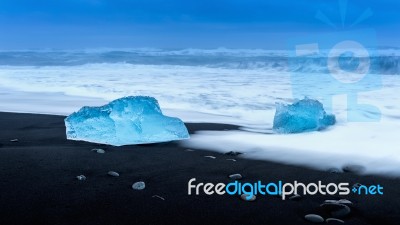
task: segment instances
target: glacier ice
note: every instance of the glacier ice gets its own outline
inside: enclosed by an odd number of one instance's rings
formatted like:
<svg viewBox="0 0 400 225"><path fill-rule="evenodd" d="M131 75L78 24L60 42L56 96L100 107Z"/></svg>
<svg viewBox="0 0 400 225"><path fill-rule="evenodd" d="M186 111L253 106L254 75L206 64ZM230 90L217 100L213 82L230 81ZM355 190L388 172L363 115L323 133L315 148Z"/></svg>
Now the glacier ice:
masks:
<svg viewBox="0 0 400 225"><path fill-rule="evenodd" d="M108 144L116 146L135 144L139 144L163 142L171 141L175 140L188 139L189 135L184 123L180 119L163 115L159 105L156 99L152 97L142 96L130 96L115 100L103 106L97 107L90 107L86 106L81 108L78 112L74 112L65 119L66 133L67 139L74 140L80 140L97 143Z"/></svg>
<svg viewBox="0 0 400 225"><path fill-rule="evenodd" d="M327 114L324 109L322 103L316 100L305 98L294 103L290 105L281 104L277 104L273 124L273 130L278 133L297 133L309 131L321 130L331 125L335 124L336 120L334 115Z"/></svg>

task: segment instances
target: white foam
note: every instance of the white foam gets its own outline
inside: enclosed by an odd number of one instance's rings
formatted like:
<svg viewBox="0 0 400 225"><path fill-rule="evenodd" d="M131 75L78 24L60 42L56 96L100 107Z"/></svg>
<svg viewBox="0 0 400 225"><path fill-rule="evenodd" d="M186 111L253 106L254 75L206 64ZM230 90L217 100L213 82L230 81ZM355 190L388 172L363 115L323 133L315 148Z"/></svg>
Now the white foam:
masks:
<svg viewBox="0 0 400 225"><path fill-rule="evenodd" d="M343 125L339 125L322 132L315 132L299 134L285 135L253 133L242 131L202 131L192 135L190 140L183 142L183 145L190 148L210 149L222 152L227 152L233 150L246 153L245 156L254 159L265 160L304 166L325 170L332 168L341 168L346 165L360 165L366 168L365 173L373 174L400 175L400 147L398 137L399 123L387 122L369 123L356 123Z"/></svg>
<svg viewBox="0 0 400 225"><path fill-rule="evenodd" d="M384 76L382 89L358 94L358 100L360 104L370 104L378 107L381 113L381 120L376 122L347 122L347 99L340 98L336 101L335 110L338 121L336 125L324 131L287 135L253 133L242 131L203 131L199 132L183 143L186 147L204 149L211 149L222 152L234 150L247 153L246 157L305 166L325 170L331 168L341 168L346 165L351 164L364 166L366 174L381 174L395 176L400 176L400 141L399 137L400 123L400 96L395 94L400 90L400 76ZM367 119L368 113L364 112L359 115ZM273 117L268 114L268 120L272 121Z"/></svg>
<svg viewBox="0 0 400 225"><path fill-rule="evenodd" d="M260 69L245 70L237 69L215 68L198 66L149 65L119 64L96 64L73 66L0 66L0 111L28 112L67 115L85 105L101 105L113 99L129 95L149 95L157 98L165 114L182 118L186 122L207 122L236 124L245 127L246 130L270 133L275 109L275 102L289 102L293 101L290 75L289 72ZM399 152L400 140L397 136L400 126L400 97L397 93L400 88L400 75L383 75L383 87L371 92L359 93L358 100L378 107L383 115L380 122L347 123L345 119L347 105L342 101L335 102L334 109L339 120L337 125L326 131L292 135L261 134L242 131L210 132L203 132L193 135L191 140L183 143L193 148L206 148L224 151L235 149L248 152L249 157L315 167L322 169L329 167L340 167L348 162L364 165L369 173L400 174L400 156ZM367 118L370 112L363 112L359 115ZM321 88L330 84L321 84Z"/></svg>
<svg viewBox="0 0 400 225"><path fill-rule="evenodd" d="M23 67L17 66L0 66L0 84L10 89L27 92L33 92L62 93L69 96L82 96L92 98L100 98L108 101L121 97L131 95L149 95L157 98L163 108L193 111L209 114L224 115L232 117L245 122L269 124L271 122L263 119L265 111L273 109L275 100L279 97L290 96L290 87L281 82L289 82L288 75L277 76L262 70L245 70L199 67L192 66L150 65L121 64L96 64L76 66ZM270 90L270 85L274 85L274 90Z"/></svg>

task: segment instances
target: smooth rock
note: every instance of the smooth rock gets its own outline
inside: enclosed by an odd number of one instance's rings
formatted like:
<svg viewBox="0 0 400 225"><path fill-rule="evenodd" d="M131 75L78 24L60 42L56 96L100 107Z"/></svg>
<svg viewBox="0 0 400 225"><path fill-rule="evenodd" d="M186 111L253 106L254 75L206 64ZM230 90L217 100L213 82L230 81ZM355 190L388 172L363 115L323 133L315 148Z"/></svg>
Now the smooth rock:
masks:
<svg viewBox="0 0 400 225"><path fill-rule="evenodd" d="M325 200L324 203L330 203L343 204L348 205L352 205L354 204L350 201L346 199L342 199L338 200Z"/></svg>
<svg viewBox="0 0 400 225"><path fill-rule="evenodd" d="M96 149L92 149L91 151L95 151L96 153L103 154L105 153L105 150L101 149L100 149L94 148Z"/></svg>
<svg viewBox="0 0 400 225"><path fill-rule="evenodd" d="M322 208L327 210L333 217L337 218L341 218L346 216L350 214L351 213L351 209L346 205L345 204L333 203L325 203L321 205Z"/></svg>
<svg viewBox="0 0 400 225"><path fill-rule="evenodd" d="M229 175L229 178L236 180L242 179L242 175L240 174L231 174L233 175Z"/></svg>
<svg viewBox="0 0 400 225"><path fill-rule="evenodd" d="M320 215L314 214L308 214L307 216L306 214L304 218L308 221L315 223L323 223L324 221L324 220Z"/></svg>
<svg viewBox="0 0 400 225"><path fill-rule="evenodd" d="M342 173L343 171L337 168L332 168L328 169L328 172L338 174L338 173Z"/></svg>
<svg viewBox="0 0 400 225"><path fill-rule="evenodd" d="M347 165L342 168L344 172L353 173L361 173L365 171L365 167L358 165Z"/></svg>
<svg viewBox="0 0 400 225"><path fill-rule="evenodd" d="M164 201L166 199L158 195L153 195L152 198L158 198Z"/></svg>
<svg viewBox="0 0 400 225"><path fill-rule="evenodd" d="M78 180L82 181L86 180L86 177L84 175L80 175L76 177Z"/></svg>
<svg viewBox="0 0 400 225"><path fill-rule="evenodd" d="M109 171L107 174L114 177L119 177L120 176L119 173L118 173L114 171Z"/></svg>
<svg viewBox="0 0 400 225"><path fill-rule="evenodd" d="M325 200L324 203L338 203L338 200Z"/></svg>
<svg viewBox="0 0 400 225"><path fill-rule="evenodd" d="M337 201L339 202L337 203L342 204L348 205L352 205L354 204L350 201L346 199L341 199Z"/></svg>
<svg viewBox="0 0 400 225"><path fill-rule="evenodd" d="M237 161L234 159L225 159L228 161Z"/></svg>
<svg viewBox="0 0 400 225"><path fill-rule="evenodd" d="M291 200L297 200L301 199L301 195L297 194L293 194L295 195L289 197L288 199Z"/></svg>
<svg viewBox="0 0 400 225"><path fill-rule="evenodd" d="M17 139L11 139L10 142L19 142L19 140Z"/></svg>
<svg viewBox="0 0 400 225"><path fill-rule="evenodd" d="M145 189L145 182L141 181L137 182L135 182L132 186L133 189L136 190L141 190Z"/></svg>
<svg viewBox="0 0 400 225"><path fill-rule="evenodd" d="M241 197L242 200L247 201L255 201L256 200L256 196L254 195L249 199L247 198L251 195L247 194L242 194Z"/></svg>
<svg viewBox="0 0 400 225"><path fill-rule="evenodd" d="M347 206L345 205L343 206L346 206L341 209L334 211L331 212L331 215L336 218L341 218L345 217L351 213L351 209Z"/></svg>
<svg viewBox="0 0 400 225"><path fill-rule="evenodd" d="M328 223L344 223L344 221L339 219L333 218L327 218L326 221Z"/></svg>
<svg viewBox="0 0 400 225"><path fill-rule="evenodd" d="M216 157L212 156L203 156L206 158L216 159Z"/></svg>
<svg viewBox="0 0 400 225"><path fill-rule="evenodd" d="M230 152L226 152L225 155L234 156L236 156L242 154L244 153L233 151L228 151Z"/></svg>

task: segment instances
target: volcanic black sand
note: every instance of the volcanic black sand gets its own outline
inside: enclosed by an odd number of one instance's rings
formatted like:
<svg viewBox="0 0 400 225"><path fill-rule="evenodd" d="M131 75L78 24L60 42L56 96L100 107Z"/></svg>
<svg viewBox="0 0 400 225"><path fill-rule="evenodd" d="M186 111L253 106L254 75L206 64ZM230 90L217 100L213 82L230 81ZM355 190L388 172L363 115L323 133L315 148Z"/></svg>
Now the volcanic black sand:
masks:
<svg viewBox="0 0 400 225"><path fill-rule="evenodd" d="M188 196L188 181L192 178L196 178L198 182L230 183L229 175L237 172L244 176L243 181L261 181L266 182L282 180L286 182L300 181L305 183L321 181L325 183L336 182L343 182L367 184L379 184L384 186L384 196L359 196L354 194L344 197L355 204L351 207L351 214L344 218L345 224L375 224L379 225L400 224L400 179L371 176L363 176L352 173L332 173L276 163L244 159L240 156L231 156L204 150L189 151L179 146L179 142L134 146L115 147L90 143L66 140L65 134L64 117L58 116L10 113L0 113L0 225L48 224L55 225L60 224L83 225L98 224L111 225L130 224L144 224L148 225L163 224L185 225L196 224L206 225L215 224L274 224L285 225L312 224L304 219L305 214L316 213L328 219L329 214L318 206L326 199L340 199L340 196L304 196L298 200L282 200L275 196L258 196L255 202L245 202L237 196L222 195L212 195ZM186 124L191 133L200 130L213 130L238 129L234 126L217 124ZM143 180L147 187L141 191L131 189L132 183ZM90 150L94 148L102 148L107 152L101 155ZM108 170L120 173L120 177L112 177L107 175ZM82 174L88 178L84 181L79 181L75 177ZM217 159L205 158L206 155L214 155ZM238 161L229 161L228 158L234 158ZM11 142L12 139L18 139L18 142ZM162 196L163 200L153 195ZM228 151L241 149L225 149Z"/></svg>

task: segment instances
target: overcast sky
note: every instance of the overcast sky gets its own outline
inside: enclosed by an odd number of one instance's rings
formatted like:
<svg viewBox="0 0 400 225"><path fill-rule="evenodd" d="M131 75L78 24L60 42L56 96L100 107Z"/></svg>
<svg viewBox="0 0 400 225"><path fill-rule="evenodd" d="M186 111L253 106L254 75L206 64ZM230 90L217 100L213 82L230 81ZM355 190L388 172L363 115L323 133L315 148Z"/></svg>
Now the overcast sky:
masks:
<svg viewBox="0 0 400 225"><path fill-rule="evenodd" d="M0 0L0 49L51 48L60 48L71 49L104 47L119 48L151 47L166 48L214 48L218 47L239 48L265 48L269 49L284 48L286 39L298 35L312 35L317 33L368 28L372 28L376 30L378 38L378 44L382 46L400 46L399 34L400 26L400 2L396 0L349 0L343 27L339 1L335 0L179 0L163 1L159 0ZM373 15L357 25L350 27L369 7ZM329 25L315 18L318 11L324 14L335 27Z"/></svg>

